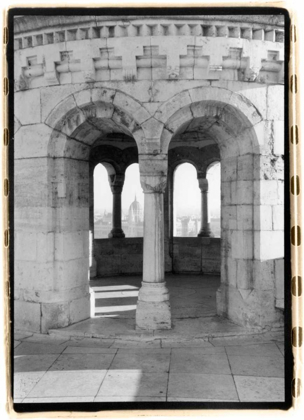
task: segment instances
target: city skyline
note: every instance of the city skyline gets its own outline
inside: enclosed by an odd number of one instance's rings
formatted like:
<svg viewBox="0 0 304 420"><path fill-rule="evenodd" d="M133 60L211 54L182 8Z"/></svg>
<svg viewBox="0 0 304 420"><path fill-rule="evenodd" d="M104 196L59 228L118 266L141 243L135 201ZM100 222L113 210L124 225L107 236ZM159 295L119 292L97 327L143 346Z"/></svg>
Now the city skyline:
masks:
<svg viewBox="0 0 304 420"><path fill-rule="evenodd" d="M175 216L180 217L188 215L193 216L199 216L201 212L201 194L198 186L196 169L190 163L184 163L177 168L175 173L174 182L175 189L174 200ZM105 168L102 164L98 164L95 168L94 173L94 213L112 213L112 194L108 180L107 172ZM124 185L122 193L122 214L126 215L131 204L134 201L135 197L142 207L144 206L144 195L140 184L139 167L137 163L129 166L126 172ZM207 178L209 182L209 215L215 217L220 217L220 165L216 164L209 169L207 174Z"/></svg>

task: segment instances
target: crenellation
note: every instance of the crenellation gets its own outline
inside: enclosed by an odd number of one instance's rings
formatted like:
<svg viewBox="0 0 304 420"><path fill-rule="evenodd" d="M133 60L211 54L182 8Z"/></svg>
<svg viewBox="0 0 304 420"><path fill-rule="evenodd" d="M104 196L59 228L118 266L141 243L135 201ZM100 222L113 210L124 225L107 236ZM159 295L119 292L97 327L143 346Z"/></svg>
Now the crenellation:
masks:
<svg viewBox="0 0 304 420"><path fill-rule="evenodd" d="M221 22L210 25L195 23L154 23L149 20L140 24L126 23L94 25L63 30L54 28L54 32L46 32L28 35L23 38L16 37L15 48L24 55L29 56L28 51L31 47L43 46L45 53L45 76L47 83L51 84L75 82L75 78L80 81L119 80L133 81L137 79L142 80L174 79L231 80L247 81L258 83L283 83L283 30L241 26L232 26ZM57 77L54 68L58 59L54 55L52 47L47 53L47 49L58 44L58 48L68 42L73 55L80 57L81 65L77 61L68 67L59 66L59 73L82 72L73 76ZM29 74L27 68L18 70L27 78L28 88L34 87L33 78L41 77L41 73ZM154 56L153 52L149 53L149 48L159 47L159 57L151 60L142 59L147 55ZM97 53L96 44L101 44L101 54ZM127 48L128 54L123 53Z"/></svg>

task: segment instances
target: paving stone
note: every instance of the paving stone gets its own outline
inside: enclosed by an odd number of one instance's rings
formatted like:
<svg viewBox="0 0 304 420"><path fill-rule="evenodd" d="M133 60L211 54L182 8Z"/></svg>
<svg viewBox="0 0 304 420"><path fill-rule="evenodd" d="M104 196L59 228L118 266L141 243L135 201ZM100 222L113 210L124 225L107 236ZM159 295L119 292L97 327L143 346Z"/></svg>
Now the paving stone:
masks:
<svg viewBox="0 0 304 420"><path fill-rule="evenodd" d="M209 398L189 397L167 397L167 401L170 402L238 402L240 401L236 398L237 399L215 399Z"/></svg>
<svg viewBox="0 0 304 420"><path fill-rule="evenodd" d="M53 371L65 371L100 370L108 369L114 357L114 354L98 354L64 354L58 357L56 361L52 366L50 370Z"/></svg>
<svg viewBox="0 0 304 420"><path fill-rule="evenodd" d="M172 349L171 361L170 366L170 372L187 373L202 373L206 374L221 375L225 374L229 375L231 372L226 354L222 353L216 354L205 354L204 349L194 348L188 349Z"/></svg>
<svg viewBox="0 0 304 420"><path fill-rule="evenodd" d="M14 334L14 339L20 341L18 340L22 340L33 335L33 333L24 333L19 331L15 331Z"/></svg>
<svg viewBox="0 0 304 420"><path fill-rule="evenodd" d="M170 349L149 350L151 349L137 349L131 350L119 349L111 365L110 370L130 370L139 369L143 372L168 372L170 363Z"/></svg>
<svg viewBox="0 0 304 420"><path fill-rule="evenodd" d="M234 376L238 394L241 402L252 402L285 401L284 380L283 378L272 378L245 376Z"/></svg>
<svg viewBox="0 0 304 420"><path fill-rule="evenodd" d="M14 398L13 401L15 404L18 403L22 403L23 402L23 398Z"/></svg>
<svg viewBox="0 0 304 420"><path fill-rule="evenodd" d="M70 346L81 347L83 346L88 347L95 347L95 346L99 348L101 347L106 348L110 347L114 342L114 339L105 339L97 338L99 339L91 338L84 338L80 340L78 338L78 340L71 338L71 340L67 343L66 344Z"/></svg>
<svg viewBox="0 0 304 420"><path fill-rule="evenodd" d="M52 336L44 334L33 334L33 335L27 338L23 339L23 342L32 342L42 344L44 344L59 345L67 342L69 340L68 339L63 337L61 338L52 337Z"/></svg>
<svg viewBox="0 0 304 420"><path fill-rule="evenodd" d="M96 397L122 397L126 396L137 397L153 397L166 396L168 378L168 374L164 372L151 373L149 372L143 372L139 369L130 370L123 369L125 370L112 370L108 372L100 388Z"/></svg>
<svg viewBox="0 0 304 420"><path fill-rule="evenodd" d="M45 354L60 354L66 347L66 345L52 345L48 344L30 343L22 342L14 351L14 355L24 355Z"/></svg>
<svg viewBox="0 0 304 420"><path fill-rule="evenodd" d="M44 372L48 370L58 357L58 354L43 354L39 355L22 355L14 357L14 373L21 372Z"/></svg>
<svg viewBox="0 0 304 420"><path fill-rule="evenodd" d="M122 340L116 339L118 340L115 340L111 347L116 348L142 348L140 347L149 348L154 348L156 349L161 347L161 341L158 339L151 341L146 340L142 341L136 340Z"/></svg>
<svg viewBox="0 0 304 420"><path fill-rule="evenodd" d="M44 370L39 372L22 372L16 373L15 372L13 382L14 380L13 390L14 388L14 398L22 399L26 397L43 376L45 374Z"/></svg>
<svg viewBox="0 0 304 420"><path fill-rule="evenodd" d="M81 354L99 354L97 353L106 354L115 354L117 351L117 349L113 348L93 347L87 347L73 346L69 346L64 350L63 354L74 354L72 353Z"/></svg>
<svg viewBox="0 0 304 420"><path fill-rule="evenodd" d="M231 367L232 373L235 375L253 376L260 377L284 377L284 359L281 357L266 357L258 356L254 357L250 355L251 356L236 356L228 355L229 360Z"/></svg>
<svg viewBox="0 0 304 420"><path fill-rule="evenodd" d="M21 341L18 341L14 340L14 348L16 348L19 344L20 346Z"/></svg>
<svg viewBox="0 0 304 420"><path fill-rule="evenodd" d="M237 356L237 355L244 356L271 356L278 357L282 356L282 355L278 348L275 344L271 343L267 344L261 344L242 346L241 345L237 346L227 346L226 351L228 355L232 355Z"/></svg>
<svg viewBox="0 0 304 420"><path fill-rule="evenodd" d="M242 346L255 344L262 343L269 343L273 341L269 335L251 334L253 335L239 335L224 337L211 338L209 341L215 346L238 346L238 345Z"/></svg>
<svg viewBox="0 0 304 420"><path fill-rule="evenodd" d="M213 347L206 339L195 339L183 340L183 341L175 339L169 339L171 338L166 339L165 338L161 340L161 347L164 348L168 347L173 348L192 347L207 348L205 349L210 348L214 349L214 345Z"/></svg>
<svg viewBox="0 0 304 420"><path fill-rule="evenodd" d="M96 395L101 383L106 375L106 370L93 370L81 371L78 370L74 371L48 371L28 395L29 398L60 397L92 397Z"/></svg>
<svg viewBox="0 0 304 420"><path fill-rule="evenodd" d="M180 373L170 372L169 379L168 394L168 398L191 398L195 399L200 398L201 401L210 399L218 401L225 400L234 401L238 401L238 397L233 380L232 375L220 375L196 373Z"/></svg>
<svg viewBox="0 0 304 420"><path fill-rule="evenodd" d="M69 396L71 397L58 397L30 398L25 398L22 403L54 403L71 402L75 403L88 402L92 402L94 401L94 397L80 397L82 396L73 397Z"/></svg>
<svg viewBox="0 0 304 420"><path fill-rule="evenodd" d="M166 397L155 397L147 396L143 397L133 396L110 396L106 397L96 397L93 402L164 402L166 401Z"/></svg>

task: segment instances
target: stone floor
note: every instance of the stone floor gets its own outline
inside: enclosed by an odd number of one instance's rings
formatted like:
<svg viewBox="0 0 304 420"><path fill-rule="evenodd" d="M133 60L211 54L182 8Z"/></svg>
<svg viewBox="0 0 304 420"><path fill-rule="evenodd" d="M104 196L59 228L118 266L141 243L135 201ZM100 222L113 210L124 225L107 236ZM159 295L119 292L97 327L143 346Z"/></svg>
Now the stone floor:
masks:
<svg viewBox="0 0 304 420"><path fill-rule="evenodd" d="M134 325L135 308L140 278L132 277L92 280L94 302L91 319L60 330L53 330L47 335L15 332L14 367L14 399L15 403L50 402L182 401L250 402L284 401L284 345L282 332L249 332L243 328L217 317L215 311L215 293L219 284L219 278L214 276L167 276L167 283L170 291L172 311L173 327L171 331L145 332L135 330Z"/></svg>

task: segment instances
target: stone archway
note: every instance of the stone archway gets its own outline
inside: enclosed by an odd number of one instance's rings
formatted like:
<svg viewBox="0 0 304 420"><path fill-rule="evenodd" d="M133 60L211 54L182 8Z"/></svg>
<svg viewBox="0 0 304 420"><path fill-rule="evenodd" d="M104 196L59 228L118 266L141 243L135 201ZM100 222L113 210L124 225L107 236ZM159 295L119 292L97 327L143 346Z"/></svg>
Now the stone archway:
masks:
<svg viewBox="0 0 304 420"><path fill-rule="evenodd" d="M17 246L16 253L16 265L18 273L15 289L16 326L31 331L46 332L51 328L64 327L89 317L89 287L88 282L89 268L89 160L91 145L104 134L110 132L122 132L134 138L139 149L145 141L145 133L139 125L150 118L149 112L138 102L129 96L113 89L98 88L83 90L69 95L49 112L44 111L43 123L20 128L16 134L15 140L20 159L16 163L16 169L21 176L16 177L16 194L21 198L14 203L17 216L16 235L18 244L31 242L40 249L38 258L22 265L22 256ZM34 226L21 206L27 205L27 210L31 211L30 199L36 216ZM28 148L20 147L25 137ZM22 189L25 194L18 194ZM27 201L22 200L26 194Z"/></svg>
<svg viewBox="0 0 304 420"><path fill-rule="evenodd" d="M273 200L280 203L282 191L279 176L280 168L268 180L263 164L272 159L272 154L265 131L266 124L258 110L245 98L226 89L206 87L207 88L197 88L182 92L160 106L155 115L163 124L161 139L161 151L167 153L170 142L175 132L186 127L193 121L202 125L205 131L219 146L221 158L222 197L221 260L221 286L217 294L217 309L218 313L241 325L264 327L268 325L279 325L282 320L282 313L276 308L275 301L276 285L271 267L283 257L283 236L273 224L270 228L263 227L263 219L262 215L267 199L265 191L269 193ZM275 247L270 252L262 241L267 235L268 245Z"/></svg>

